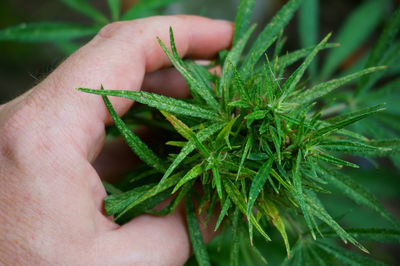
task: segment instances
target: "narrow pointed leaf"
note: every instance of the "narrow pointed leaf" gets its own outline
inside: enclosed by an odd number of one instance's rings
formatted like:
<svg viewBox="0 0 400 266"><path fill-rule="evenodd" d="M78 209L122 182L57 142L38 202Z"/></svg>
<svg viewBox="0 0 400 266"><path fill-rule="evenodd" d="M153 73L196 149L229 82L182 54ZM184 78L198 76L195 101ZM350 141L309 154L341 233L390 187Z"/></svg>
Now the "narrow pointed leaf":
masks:
<svg viewBox="0 0 400 266"><path fill-rule="evenodd" d="M234 39L233 43L234 45L240 40L241 40L247 29L250 22L250 20L255 3L255 0L240 0L236 17L235 22Z"/></svg>
<svg viewBox="0 0 400 266"><path fill-rule="evenodd" d="M89 93L108 96L113 96L125 98L133 100L161 110L165 110L172 113L185 115L200 118L211 120L219 120L219 118L214 112L207 110L195 105L187 103L185 101L156 94L152 93L148 93L143 91L138 92L138 91L112 90L95 90L83 88L79 88L78 90Z"/></svg>
<svg viewBox="0 0 400 266"><path fill-rule="evenodd" d="M129 129L118 115L111 104L110 100L105 96L102 97L110 114L114 121L116 126L127 143L134 153L144 162L150 166L162 172L166 170L165 162L159 158L156 154Z"/></svg>
<svg viewBox="0 0 400 266"><path fill-rule="evenodd" d="M319 84L315 86L301 94L296 97L296 102L301 103L305 103L313 101L317 99L326 95L336 89L356 79L374 72L379 71L386 69L386 67L375 67L369 68L347 76L340 78L331 80L327 82Z"/></svg>
<svg viewBox="0 0 400 266"><path fill-rule="evenodd" d="M264 163L258 171L252 182L250 189L247 207L247 215L249 218L251 211L252 213L253 206L257 198L267 179L270 173L271 168L273 163L273 159L270 159Z"/></svg>
<svg viewBox="0 0 400 266"><path fill-rule="evenodd" d="M247 215L246 209L246 204L244 199L240 192L234 184L228 179L224 179L223 182L224 187L229 197L232 201L239 209L244 215ZM252 224L260 233L267 241L271 241L270 237L268 236L259 224L252 213L251 215L250 213L249 220Z"/></svg>
<svg viewBox="0 0 400 266"><path fill-rule="evenodd" d="M291 0L279 11L263 30L252 46L250 50L241 67L240 72L245 80L248 76L251 68L253 66L272 44L277 37L280 32L287 24L291 20L301 1L295 0Z"/></svg>
<svg viewBox="0 0 400 266"><path fill-rule="evenodd" d="M316 238L315 235L313 225L312 226L309 210L307 205L306 204L302 186L300 174L300 166L302 158L302 154L300 150L298 153L296 162L293 169L292 176L294 188L295 195L299 205L303 213L306 223L309 228L314 239Z"/></svg>
<svg viewBox="0 0 400 266"><path fill-rule="evenodd" d="M170 165L164 174L163 178L160 181L160 183L164 182L179 165L191 152L195 150L196 146L192 138L182 149L178 155L175 159ZM208 138L214 134L224 126L223 124L217 123L219 124L214 124L200 131L196 134L196 138L201 142L205 141Z"/></svg>
<svg viewBox="0 0 400 266"><path fill-rule="evenodd" d="M227 198L224 203L223 207L222 208L216 224L214 231L217 231L221 224L224 218L227 214L228 211L231 206L231 202L229 198Z"/></svg>
<svg viewBox="0 0 400 266"><path fill-rule="evenodd" d="M211 265L207 251L203 239L198 222L196 214L193 203L192 197L188 196L186 200L186 218L189 234L193 247L193 251L197 261L200 266L206 266Z"/></svg>
<svg viewBox="0 0 400 266"><path fill-rule="evenodd" d="M399 224L392 216L382 205L376 197L362 186L356 182L351 178L343 174L337 172L329 171L323 171L320 173L324 174L324 178L337 188L340 191L351 199L358 204L363 205L370 208L375 211L398 228Z"/></svg>
<svg viewBox="0 0 400 266"><path fill-rule="evenodd" d="M202 164L197 164L199 165L194 166L190 171L186 173L174 188L172 192L173 193L174 193L182 186L186 183L192 180L200 175L203 171L203 169Z"/></svg>

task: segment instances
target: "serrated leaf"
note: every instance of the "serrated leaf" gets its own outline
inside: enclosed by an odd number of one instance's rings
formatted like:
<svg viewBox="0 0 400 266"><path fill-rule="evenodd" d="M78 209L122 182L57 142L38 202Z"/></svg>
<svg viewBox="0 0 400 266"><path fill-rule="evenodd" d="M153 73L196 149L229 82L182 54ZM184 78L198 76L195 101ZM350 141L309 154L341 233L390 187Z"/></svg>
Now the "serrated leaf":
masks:
<svg viewBox="0 0 400 266"><path fill-rule="evenodd" d="M226 192L229 197L232 201L239 209L244 215L247 215L246 209L246 204L244 199L240 192L234 184L228 179L223 179L223 184ZM255 218L253 214L250 214L249 219L250 223L254 226L267 241L271 241L270 237L266 234Z"/></svg>
<svg viewBox="0 0 400 266"><path fill-rule="evenodd" d="M258 171L251 184L247 206L247 216L249 217L252 211L253 207L254 204L270 173L271 168L273 163L273 159L270 159L264 163Z"/></svg>
<svg viewBox="0 0 400 266"><path fill-rule="evenodd" d="M379 71L386 69L386 66L376 67L369 68L347 76L340 78L331 80L327 82L322 83L315 86L301 94L296 97L295 100L298 103L305 103L313 101L321 97L326 95L336 89L356 79L374 72Z"/></svg>
<svg viewBox="0 0 400 266"><path fill-rule="evenodd" d="M317 198L311 193L309 193L307 197L305 199L311 213L316 217L325 223L334 230L337 234L342 240L345 243L349 242L355 245L363 251L367 253L369 252L360 244L358 242L355 238L346 232L329 214Z"/></svg>
<svg viewBox="0 0 400 266"><path fill-rule="evenodd" d="M202 97L207 103L209 107L217 112L219 104L211 93L209 89L207 89L207 85L202 85L202 80L195 79L185 66L183 61L179 56L175 43L172 29L170 26L170 39L172 54L171 53L162 41L158 37L158 41L163 50L177 70L179 71L186 80L189 85L189 87ZM198 72L195 73L199 74Z"/></svg>
<svg viewBox="0 0 400 266"><path fill-rule="evenodd" d="M237 120L240 116L240 114L233 119L229 121L226 125L220 132L217 136L217 137L215 141L217 147L220 147L218 146L223 145L224 140L230 149L231 147L229 140L229 136L231 132L233 126Z"/></svg>
<svg viewBox="0 0 400 266"><path fill-rule="evenodd" d="M114 121L115 125L129 146L136 155L144 162L148 165L162 172L166 171L166 166L163 160L162 160L143 142L129 129L118 115L114 109L111 103L107 97L103 95L103 99L108 110L111 116Z"/></svg>
<svg viewBox="0 0 400 266"><path fill-rule="evenodd" d="M221 211L216 224L214 231L217 231L221 224L224 218L227 214L228 211L231 206L231 202L229 198L227 198L224 203L222 207Z"/></svg>
<svg viewBox="0 0 400 266"><path fill-rule="evenodd" d="M253 143L252 143L253 141L251 137L248 137L246 141L245 148L244 146L243 154L242 154L239 166L237 173L237 175L236 179L238 179L239 176L243 167L245 161L252 147Z"/></svg>
<svg viewBox="0 0 400 266"><path fill-rule="evenodd" d="M91 26L60 22L41 22L37 23L22 24L4 29L0 31L0 40L3 41L34 42L56 42L72 40L78 38L94 35L97 33L101 26Z"/></svg>
<svg viewBox="0 0 400 266"><path fill-rule="evenodd" d="M301 209L305 220L308 227L309 228L314 239L316 238L315 235L313 225L311 222L311 215L305 201L305 199L302 186L300 172L300 166L302 159L302 155L301 150L299 150L296 161L293 167L292 174L293 183L295 196L299 205Z"/></svg>
<svg viewBox="0 0 400 266"><path fill-rule="evenodd" d="M345 161L328 154L318 153L316 154L316 158L317 158L335 165L342 166L346 166L355 168L359 168L359 166L355 164Z"/></svg>
<svg viewBox="0 0 400 266"><path fill-rule="evenodd" d="M260 205L264 210L265 214L271 219L273 224L277 229L280 233L284 241L286 249L287 255L289 258L290 256L290 246L284 223L283 222L282 218L280 216L277 208L273 202L269 200L264 200Z"/></svg>
<svg viewBox="0 0 400 266"><path fill-rule="evenodd" d="M239 225L239 216L240 212L238 208L236 206L232 219L232 242L230 256L230 265L235 266L239 266L239 246L240 242L239 233L240 229L238 225Z"/></svg>
<svg viewBox="0 0 400 266"><path fill-rule="evenodd" d="M351 199L358 204L366 206L377 212L384 218L390 222L398 228L399 224L392 216L382 205L376 197L362 186L356 182L351 178L343 174L336 172L319 169L323 175L326 180L336 187L340 191Z"/></svg>
<svg viewBox="0 0 400 266"><path fill-rule="evenodd" d="M139 91L112 90L97 90L82 88L78 88L78 90L89 93L107 96L113 96L125 98L133 100L161 110L164 110L173 113L178 114L211 120L220 120L218 116L213 112L202 108L196 105L190 104L184 101L152 93L148 93L143 91L137 92Z"/></svg>
<svg viewBox="0 0 400 266"><path fill-rule="evenodd" d="M351 229L346 229L347 232L355 237L355 238L366 241L389 242L400 242L400 230L393 229L375 228L349 228ZM330 236L335 237L336 233L333 231L325 231L323 232L324 236Z"/></svg>
<svg viewBox="0 0 400 266"><path fill-rule="evenodd" d="M63 3L74 10L90 18L99 23L104 24L108 23L108 19L98 10L95 8L85 0L59 0Z"/></svg>
<svg viewBox="0 0 400 266"><path fill-rule="evenodd" d="M170 175L179 165L196 147L194 140L190 140L182 149L175 159L170 165L164 174L164 175L160 182L162 182L167 179ZM217 123L219 124L214 124L200 131L196 134L196 138L201 142L205 141L208 138L214 134L224 126L223 124Z"/></svg>
<svg viewBox="0 0 400 266"><path fill-rule="evenodd" d="M246 79L250 73L250 69L256 64L259 59L266 51L272 44L277 37L280 32L286 24L290 21L298 7L301 1L295 0L291 0L276 14L263 30L253 44L241 67L240 72L243 78Z"/></svg>
<svg viewBox="0 0 400 266"><path fill-rule="evenodd" d="M340 247L334 246L330 244L323 242L319 241L315 243L319 248L335 257L337 260L344 264L354 266L365 266L372 265L370 266L381 265L387 265L383 263L372 259L368 257L352 252Z"/></svg>
<svg viewBox="0 0 400 266"><path fill-rule="evenodd" d="M326 135L343 128L347 126L356 122L357 121L367 117L373 114L384 110L383 106L385 105L381 104L375 106L359 110L359 111L348 114L342 115L343 116L338 116L328 120L329 122L334 124L332 124L324 127L315 131L313 134L316 137L318 137Z"/></svg>
<svg viewBox="0 0 400 266"><path fill-rule="evenodd" d="M233 44L235 45L244 36L250 22L250 20L255 3L255 0L240 0L236 16L235 23L234 37Z"/></svg>
<svg viewBox="0 0 400 266"><path fill-rule="evenodd" d="M293 64L310 54L315 47L315 44L314 46L296 50L286 54L279 57L278 62L276 60L272 61L272 64L278 64L278 69L283 70L287 67ZM327 43L321 47L321 50L326 49L328 49L338 47L338 44L334 43Z"/></svg>
<svg viewBox="0 0 400 266"><path fill-rule="evenodd" d="M197 177L203 172L203 168L202 164L199 164L195 166L189 171L185 174L174 188L172 192L173 193L174 193L182 186L186 183L192 180Z"/></svg>
<svg viewBox="0 0 400 266"><path fill-rule="evenodd" d="M161 198L169 197L172 191L171 187L177 184L184 175L184 172L180 172L171 176L161 184L155 185L151 188L145 193L133 201L123 210L116 216L114 220L119 223L123 223L129 221L137 212L136 207L150 199L158 196L156 195L161 195Z"/></svg>
<svg viewBox="0 0 400 266"><path fill-rule="evenodd" d="M146 185L132 189L132 190L119 194L107 196L104 201L106 214L107 216L111 216L121 212L126 208L133 202L143 195L150 189L155 185L151 184L150 185Z"/></svg>
<svg viewBox="0 0 400 266"><path fill-rule="evenodd" d="M204 243L203 239L198 222L195 211L192 198L191 196L186 198L186 218L188 229L189 234L192 246L193 246L193 251L197 261L200 266L204 266L211 265L206 247Z"/></svg>
<svg viewBox="0 0 400 266"><path fill-rule="evenodd" d="M287 98L294 90L304 74L306 70L309 66L314 58L317 54L327 42L331 35L332 34L328 34L312 51L306 58L304 61L296 70L287 80L282 87L283 93L282 97L280 99L281 102Z"/></svg>

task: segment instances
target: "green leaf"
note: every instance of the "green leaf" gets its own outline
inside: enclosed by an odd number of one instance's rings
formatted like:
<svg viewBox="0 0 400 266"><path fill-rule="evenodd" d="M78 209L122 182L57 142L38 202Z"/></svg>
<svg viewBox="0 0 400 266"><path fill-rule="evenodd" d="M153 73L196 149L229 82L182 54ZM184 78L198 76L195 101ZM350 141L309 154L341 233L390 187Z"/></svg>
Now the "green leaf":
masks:
<svg viewBox="0 0 400 266"><path fill-rule="evenodd" d="M122 19L123 20L131 20L143 17L149 15L157 15L155 14L154 14L153 10L168 6L169 5L178 1L180 0L139 0L141 1L133 6L123 14Z"/></svg>
<svg viewBox="0 0 400 266"><path fill-rule="evenodd" d="M240 72L243 78L246 79L250 73L250 69L256 64L259 59L266 51L270 47L281 31L291 19L299 6L301 1L295 0L291 0L279 11L263 30L258 37L252 46L248 54L245 58L241 68Z"/></svg>
<svg viewBox="0 0 400 266"><path fill-rule="evenodd" d="M113 195L122 194L123 192L119 189L113 185L105 181L102 181L103 185L105 189L108 194Z"/></svg>
<svg viewBox="0 0 400 266"><path fill-rule="evenodd" d="M226 124L226 125L217 136L216 141L215 140L217 148L218 147L224 144L222 143L225 141L229 148L231 149L231 146L229 140L229 136L231 132L233 126L237 120L240 116L239 114L238 116L237 116Z"/></svg>
<svg viewBox="0 0 400 266"><path fill-rule="evenodd" d="M243 152L240 162L239 167L237 173L237 175L236 180L239 177L245 161L252 147L253 143L253 141L251 137L249 136L246 141L246 143Z"/></svg>
<svg viewBox="0 0 400 266"><path fill-rule="evenodd" d="M381 20L386 6L386 1L369 0L360 5L346 20L338 34L336 41L341 44L341 46L331 51L326 59L321 72L321 80L323 80L330 76L340 64L362 44L376 28Z"/></svg>
<svg viewBox="0 0 400 266"><path fill-rule="evenodd" d="M240 212L238 208L236 206L232 219L232 242L230 256L230 265L235 266L239 266L239 250L240 240L239 235L240 231L239 224L239 218Z"/></svg>
<svg viewBox="0 0 400 266"><path fill-rule="evenodd" d="M382 205L376 197L362 186L356 182L351 178L341 173L319 169L324 178L337 188L340 191L355 202L355 203L366 206L380 214L384 218L390 222L398 228L399 224L392 216Z"/></svg>
<svg viewBox="0 0 400 266"><path fill-rule="evenodd" d="M185 139L190 140L195 134L189 127L180 120L173 115L163 110L160 110L160 111L163 115L171 124L181 136L183 136Z"/></svg>
<svg viewBox="0 0 400 266"><path fill-rule="evenodd" d="M367 253L369 252L362 246L362 245L358 243L356 239L348 233L332 218L320 202L312 193L308 193L308 197L305 198L310 211L313 215L325 223L334 230L337 234L342 240L345 243L349 242L355 245L363 251Z"/></svg>
<svg viewBox="0 0 400 266"><path fill-rule="evenodd" d="M157 198L164 199L171 195L172 190L171 187L177 184L184 175L183 171L178 173L171 176L161 184L155 185L145 193L133 201L123 210L115 217L115 221L120 222L118 223L123 223L128 221L140 212L138 212L138 208L141 204L145 203L155 197L157 203L159 199Z"/></svg>
<svg viewBox="0 0 400 266"><path fill-rule="evenodd" d="M373 228L351 228L346 230L347 232L356 238L362 240L366 241L387 242L395 242L399 243L400 241L400 230L393 229ZM335 237L336 233L333 231L325 231L323 232L324 236Z"/></svg>
<svg viewBox="0 0 400 266"><path fill-rule="evenodd" d="M194 254L199 265L204 266L211 265L207 251L203 239L199 226L195 210L193 205L193 201L191 196L186 197L186 218L188 229L189 234Z"/></svg>
<svg viewBox="0 0 400 266"><path fill-rule="evenodd" d="M341 78L335 79L319 84L304 92L295 97L295 101L298 103L305 103L313 101L319 98L348 83L356 79L374 72L379 71L386 69L386 66L380 67L374 67L362 70L358 72Z"/></svg>
<svg viewBox="0 0 400 266"><path fill-rule="evenodd" d="M315 46L305 48L293 51L282 56L278 58L277 62L276 59L272 62L273 66L274 64L278 64L278 69L284 70L287 67L295 63L308 55L314 50ZM320 48L322 49L320 50L327 49L338 47L338 44L334 43L327 43Z"/></svg>
<svg viewBox="0 0 400 266"><path fill-rule="evenodd" d="M160 183L164 182L170 175L179 165L196 147L195 143L192 138L182 149L178 155L175 159L170 165L164 174L163 178L161 179ZM196 138L201 142L205 141L206 139L210 137L223 127L224 125L220 123L216 124L214 124L200 131L196 134Z"/></svg>
<svg viewBox="0 0 400 266"><path fill-rule="evenodd" d="M249 195L247 207L247 216L249 217L252 211L253 207L254 204L270 173L271 168L273 163L273 159L270 159L264 163L258 171L252 182L249 193Z"/></svg>
<svg viewBox="0 0 400 266"><path fill-rule="evenodd" d="M309 228L314 239L316 239L312 223L311 222L312 218L307 205L306 204L302 186L300 172L300 166L302 158L302 154L300 149L297 156L297 159L293 168L292 175L293 182L294 188L294 192L298 203L301 209L307 225Z"/></svg>
<svg viewBox="0 0 400 266"><path fill-rule="evenodd" d="M74 39L93 35L97 33L100 28L99 26L89 26L70 23L58 22L43 22L37 23L22 24L4 29L0 31L0 40L3 41L34 42L54 42L65 41Z"/></svg>
<svg viewBox="0 0 400 266"><path fill-rule="evenodd" d="M340 116L338 116L328 120L328 122L333 123L333 124L324 127L315 131L313 134L316 137L322 136L326 135L343 128L347 126L356 122L357 121L372 115L373 114L384 110L384 108L382 108L383 104L380 104L375 106L363 109L359 111L347 114Z"/></svg>
<svg viewBox="0 0 400 266"><path fill-rule="evenodd" d="M330 244L323 242L319 241L315 243L319 248L331 255L333 256L344 265L359 266L365 266L372 265L370 266L383 265L387 265L383 263L372 259L368 257L352 252L340 247L334 246Z"/></svg>
<svg viewBox="0 0 400 266"><path fill-rule="evenodd" d="M166 171L166 166L163 160L162 160L143 142L129 129L118 115L114 109L111 103L107 97L103 95L103 99L109 112L115 123L115 125L129 146L136 155L144 162L148 165L162 172Z"/></svg>
<svg viewBox="0 0 400 266"><path fill-rule="evenodd" d="M108 19L98 10L96 9L85 0L59 0L63 3L72 9L88 17L101 24L105 24L108 23Z"/></svg>
<svg viewBox="0 0 400 266"><path fill-rule="evenodd" d="M335 165L342 166L346 166L355 168L359 168L359 166L355 164L345 161L328 154L319 153L317 152L316 156L317 158L327 162L331 163Z"/></svg>
<svg viewBox="0 0 400 266"><path fill-rule="evenodd" d="M289 258L290 256L290 246L288 238L283 220L280 216L278 210L276 206L272 201L268 200L264 200L260 205L266 214L271 219L273 224L277 229L280 233L284 241L286 249L287 255Z"/></svg>
<svg viewBox="0 0 400 266"><path fill-rule="evenodd" d="M298 23L298 27L301 45L305 48L307 47L316 45L317 43L319 32L318 14L319 14L319 0L304 0L299 10ZM315 78L317 70L317 65L315 60L311 65L309 70L310 70L311 77Z"/></svg>
<svg viewBox="0 0 400 266"><path fill-rule="evenodd" d="M220 172L217 166L213 165L211 169L212 169L213 177L213 182L215 183L217 190L218 195L221 200L222 200L223 197L222 192L222 188Z"/></svg>
<svg viewBox="0 0 400 266"><path fill-rule="evenodd" d="M294 90L304 74L306 69L308 68L314 58L317 54L327 42L331 35L332 34L328 34L313 50L306 58L302 64L296 70L287 80L284 84L282 88L283 92L283 94L280 100L280 102L281 102L289 96Z"/></svg>
<svg viewBox="0 0 400 266"><path fill-rule="evenodd" d="M172 98L152 93L134 91L116 90L97 90L82 88L78 88L78 90L89 93L108 96L112 96L121 97L133 100L161 110L165 110L172 113L201 118L212 120L219 120L219 117L213 112L202 108L196 105L190 104L185 102L185 101Z"/></svg>
<svg viewBox="0 0 400 266"><path fill-rule="evenodd" d="M110 10L112 21L117 21L119 20L120 12L120 0L107 0L108 5Z"/></svg>
<svg viewBox="0 0 400 266"><path fill-rule="evenodd" d="M200 82L194 78L191 74L186 68L182 60L179 56L175 43L172 29L170 26L170 39L172 54L171 53L162 41L158 37L158 41L163 50L177 70L179 71L186 80L190 88L192 89L204 99L208 104L208 106L216 111L218 110L219 103L216 100L211 93L209 89L207 89L207 85L202 85L201 79Z"/></svg>
<svg viewBox="0 0 400 266"><path fill-rule="evenodd" d="M146 185L132 189L132 190L119 194L111 195L105 198L104 202L105 204L105 208L106 214L107 216L111 216L121 212L125 209L133 202L139 198L143 195L150 189L155 185L151 184L150 185Z"/></svg>
<svg viewBox="0 0 400 266"><path fill-rule="evenodd" d="M197 164L199 165L194 166L191 170L186 173L174 188L172 192L173 193L174 193L182 186L186 183L192 180L198 176L203 172L203 169L202 164Z"/></svg>
<svg viewBox="0 0 400 266"><path fill-rule="evenodd" d="M377 44L374 47L370 54L367 62L366 67L370 67L378 64L392 45L395 39L400 28L400 8L398 8L387 23L381 35L378 40ZM369 88L366 86L369 81L369 77L363 77L360 81L356 90L356 96L361 94L365 95L365 93ZM383 3L385 2L381 1Z"/></svg>
<svg viewBox="0 0 400 266"><path fill-rule="evenodd" d="M393 149L389 148L377 147L363 143L352 140L331 140L329 141L325 141L318 143L318 146L323 148L324 150L329 151L345 152L348 154L360 155L365 157L370 156L384 156L388 154Z"/></svg>
<svg viewBox="0 0 400 266"><path fill-rule="evenodd" d="M240 40L243 38L250 22L250 20L255 3L255 0L240 0L236 16L235 23L233 46Z"/></svg>
<svg viewBox="0 0 400 266"><path fill-rule="evenodd" d="M224 203L219 216L215 227L214 231L217 231L220 226L222 222L224 217L226 216L228 211L231 206L231 201L227 198Z"/></svg>
<svg viewBox="0 0 400 266"><path fill-rule="evenodd" d="M236 86L242 86L243 83L240 78L240 75L238 74L236 69L240 59L243 51L249 39L255 28L255 24L249 28L242 38L238 41L228 53L225 60L223 67L219 85L218 90L223 96L225 105L229 104L231 97L236 95L230 95L230 85L233 73L235 76L235 82ZM231 68L234 68L232 73ZM237 88L241 90L241 87Z"/></svg>
<svg viewBox="0 0 400 266"><path fill-rule="evenodd" d="M247 215L246 208L247 210L245 200L238 189L237 188L234 183L228 179L223 179L223 184L228 196L244 215ZM271 241L270 237L266 234L255 218L253 214L251 213L249 217L250 222L260 233L267 241Z"/></svg>

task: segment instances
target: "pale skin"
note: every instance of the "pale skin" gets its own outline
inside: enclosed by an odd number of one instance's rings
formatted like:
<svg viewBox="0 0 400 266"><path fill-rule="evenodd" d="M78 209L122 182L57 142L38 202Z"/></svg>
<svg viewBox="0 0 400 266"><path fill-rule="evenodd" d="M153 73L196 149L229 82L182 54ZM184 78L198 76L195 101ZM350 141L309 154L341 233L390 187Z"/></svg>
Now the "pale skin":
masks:
<svg viewBox="0 0 400 266"><path fill-rule="evenodd" d="M233 26L230 22L214 20L192 16L170 16L166 17L155 17L133 21L114 23L104 27L95 38L67 59L41 83L12 101L0 106L0 264L12 265L182 265L190 257L191 249L185 221L184 206L180 206L174 214L162 217L143 215L122 226L117 225L103 214L103 200L106 195L98 172L93 164L103 148L105 137L105 126L112 123L101 97L80 92L74 89L80 87L99 88L101 83L107 89L139 90L143 88L174 97L187 96L187 90L175 71L167 73L157 71L171 64L157 43L156 36L160 37L164 43L169 44L169 26L173 27L178 50L181 56L199 59L213 58L219 50L227 49L231 46ZM134 103L125 99L109 97L118 114L123 115ZM212 227L203 231L206 241L210 238Z"/></svg>

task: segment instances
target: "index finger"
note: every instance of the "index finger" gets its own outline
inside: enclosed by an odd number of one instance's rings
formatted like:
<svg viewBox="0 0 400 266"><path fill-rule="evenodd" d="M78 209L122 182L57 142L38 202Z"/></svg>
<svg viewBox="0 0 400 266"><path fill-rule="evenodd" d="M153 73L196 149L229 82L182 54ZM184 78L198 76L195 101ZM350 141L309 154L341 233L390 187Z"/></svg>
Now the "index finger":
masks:
<svg viewBox="0 0 400 266"><path fill-rule="evenodd" d="M47 109L58 110L61 105L68 114L60 125L65 127L66 132L72 132L76 143L85 144L82 149L85 153L90 154L99 149L98 140L104 133L104 125L109 118L102 99L98 96L85 94L74 89L78 87L99 88L102 83L106 89L131 90L140 90L145 73L154 71L171 64L158 43L156 37L160 38L165 44L169 44L169 26L174 29L176 46L181 56L189 56L195 58L212 58L219 51L230 47L232 39L233 26L230 22L210 19L196 16L164 16L143 19L133 21L113 23L103 28L95 38L65 61L43 82L36 89L36 93L41 95L41 99L50 97L51 101L45 102ZM121 115L127 111L133 102L119 98L111 98L113 105L118 114ZM45 119L51 119L47 111ZM81 123L83 115L85 123ZM52 119L59 120L56 116Z"/></svg>

